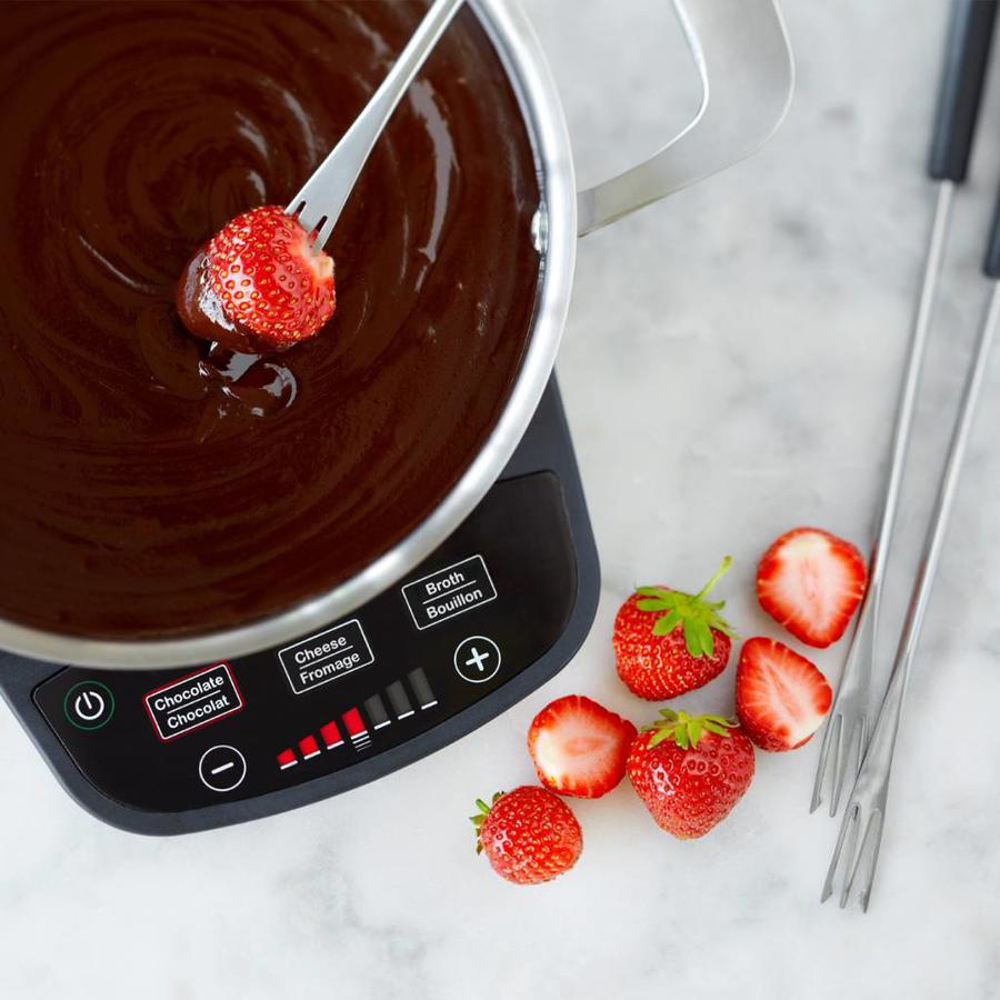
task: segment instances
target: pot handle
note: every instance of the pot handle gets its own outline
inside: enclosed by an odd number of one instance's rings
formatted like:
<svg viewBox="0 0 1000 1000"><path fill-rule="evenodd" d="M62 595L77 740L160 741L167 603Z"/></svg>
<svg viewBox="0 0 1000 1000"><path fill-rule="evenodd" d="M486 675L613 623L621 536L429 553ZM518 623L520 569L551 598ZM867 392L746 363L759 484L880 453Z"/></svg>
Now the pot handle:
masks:
<svg viewBox="0 0 1000 1000"><path fill-rule="evenodd" d="M753 153L776 131L788 111L794 86L794 67L790 45L776 0L672 0L702 81L702 99L698 112L685 129L650 158L624 172L578 194L578 233L582 236L723 169Z"/></svg>

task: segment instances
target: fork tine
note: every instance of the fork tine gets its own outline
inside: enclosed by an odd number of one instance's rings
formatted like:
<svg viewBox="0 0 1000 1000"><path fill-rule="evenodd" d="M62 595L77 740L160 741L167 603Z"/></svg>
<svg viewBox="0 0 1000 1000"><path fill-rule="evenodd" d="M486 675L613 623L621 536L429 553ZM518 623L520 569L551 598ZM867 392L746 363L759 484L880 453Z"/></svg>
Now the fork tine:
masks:
<svg viewBox="0 0 1000 1000"><path fill-rule="evenodd" d="M877 849L881 836L881 824L879 811L875 810L868 819L864 832L864 836L860 839L857 852L849 877L845 883L841 897L840 905L842 909L847 905L857 877L860 872L865 859L869 854L869 843L874 849L868 869L868 878L864 889L861 894L863 908L867 908L866 899L870 894L877 858Z"/></svg>
<svg viewBox="0 0 1000 1000"><path fill-rule="evenodd" d="M313 246L317 249L322 249L329 240L335 225L336 219L328 216L323 216L319 221L317 225L318 229L318 234Z"/></svg>
<svg viewBox="0 0 1000 1000"><path fill-rule="evenodd" d="M821 896L821 903L826 901L833 894L833 887L843 847L849 828L856 824L859 819L859 807L855 804L852 808L850 804L843 818L837 841L828 870Z"/></svg>
<svg viewBox="0 0 1000 1000"><path fill-rule="evenodd" d="M849 838L849 845L845 853L845 873L839 903L841 909L845 908L856 871L859 857L858 850L859 842L863 843L863 838L860 837L863 822L860 804L856 804L854 811L855 821L851 823Z"/></svg>
<svg viewBox="0 0 1000 1000"><path fill-rule="evenodd" d="M840 755L838 759L839 768L835 774L834 783L830 806L830 816L835 817L846 780L850 771L852 781L856 778L860 770L863 755L864 739L864 716L859 721L855 722L846 740L843 739L843 731L841 735Z"/></svg>
<svg viewBox="0 0 1000 1000"><path fill-rule="evenodd" d="M827 772L827 761L833 741L834 730L841 724L842 718L839 714L830 718L825 729L815 776L811 802L809 812L814 812L822 802L822 794Z"/></svg>
<svg viewBox="0 0 1000 1000"><path fill-rule="evenodd" d="M846 867L840 895L839 905L841 909L845 909L850 897L850 893L862 859L865 841L870 824L870 817L865 824L861 817L860 808L858 808L858 821L855 825L851 841L851 848L847 856L848 860ZM864 827L862 836L862 826Z"/></svg>
<svg viewBox="0 0 1000 1000"><path fill-rule="evenodd" d="M829 814L831 818L836 815L842 790L845 759L845 744L845 735L846 721L844 716L840 714L838 722L836 750L833 769L830 782L830 795Z"/></svg>
<svg viewBox="0 0 1000 1000"><path fill-rule="evenodd" d="M293 215L308 232L312 232L319 224L322 218L322 212L318 205L318 200L300 199L295 211L288 213Z"/></svg>
<svg viewBox="0 0 1000 1000"><path fill-rule="evenodd" d="M318 199L309 200L300 197L298 201L290 204L286 210L286 214L293 215L309 233L315 232L316 236L313 242L313 247L317 249L323 248L331 236L336 219L328 215L322 213Z"/></svg>
<svg viewBox="0 0 1000 1000"><path fill-rule="evenodd" d="M860 896L863 912L867 912L869 904L879 856L884 823L884 815L878 811L873 818L873 823L877 821L877 832L874 836L874 841L866 886Z"/></svg>

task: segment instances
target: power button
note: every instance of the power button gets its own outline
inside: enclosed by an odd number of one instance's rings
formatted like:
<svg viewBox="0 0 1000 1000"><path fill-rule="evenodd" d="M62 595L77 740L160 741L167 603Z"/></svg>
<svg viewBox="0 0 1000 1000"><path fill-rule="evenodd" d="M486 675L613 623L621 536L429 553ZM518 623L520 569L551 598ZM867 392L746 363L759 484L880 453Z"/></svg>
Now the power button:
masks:
<svg viewBox="0 0 1000 1000"><path fill-rule="evenodd" d="M63 700L64 713L68 721L76 728L87 731L100 729L108 723L114 714L115 706L114 696L106 685L98 681L88 680L73 685L67 692Z"/></svg>

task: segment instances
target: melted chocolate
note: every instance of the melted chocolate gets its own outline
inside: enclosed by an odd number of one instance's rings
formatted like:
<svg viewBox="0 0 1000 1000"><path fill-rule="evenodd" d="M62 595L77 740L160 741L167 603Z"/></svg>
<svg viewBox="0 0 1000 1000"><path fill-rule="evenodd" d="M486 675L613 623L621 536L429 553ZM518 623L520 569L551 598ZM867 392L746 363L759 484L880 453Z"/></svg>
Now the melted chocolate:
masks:
<svg viewBox="0 0 1000 1000"><path fill-rule="evenodd" d="M237 328L236 324L226 316L221 304L213 294L206 280L207 250L203 248L194 254L183 270L177 287L175 303L179 319L188 332L204 340L235 352L252 353L254 348L249 331Z"/></svg>
<svg viewBox="0 0 1000 1000"><path fill-rule="evenodd" d="M338 312L320 336L271 358L213 350L184 331L173 304L177 282L191 253L233 215L262 203L286 203L361 109L420 19L424 3L5 3L0 28L0 136L0 488L0 615L47 629L113 637L142 637L221 627L267 615L325 590L386 551L430 513L472 460L498 418L518 369L531 320L540 264L530 233L539 195L529 139L503 69L471 11L461 12L389 124L327 246L337 263Z"/></svg>

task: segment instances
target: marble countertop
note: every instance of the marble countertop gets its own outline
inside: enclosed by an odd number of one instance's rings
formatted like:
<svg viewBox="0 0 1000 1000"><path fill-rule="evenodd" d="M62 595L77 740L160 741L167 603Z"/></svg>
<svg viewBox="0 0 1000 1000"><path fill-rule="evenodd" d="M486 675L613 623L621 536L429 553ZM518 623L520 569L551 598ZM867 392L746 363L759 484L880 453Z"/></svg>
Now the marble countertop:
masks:
<svg viewBox="0 0 1000 1000"><path fill-rule="evenodd" d="M991 372L908 700L872 912L817 905L836 825L806 810L818 745L787 755L759 754L755 783L728 821L701 842L678 843L658 830L626 786L599 802L574 804L587 844L577 869L549 886L525 890L501 882L473 852L468 816L473 797L533 778L522 740L531 716L553 696L584 691L641 723L651 712L617 682L608 639L615 609L636 581L698 585L728 552L736 562L722 590L741 633L781 635L752 599L755 562L764 546L787 526L813 522L867 546L932 206L923 166L947 4L938 0L839 1L784 0L799 71L796 101L780 134L751 161L581 241L575 291L559 369L603 564L603 595L594 630L575 662L544 688L461 743L348 796L236 828L163 841L127 835L95 822L64 795L8 711L0 711L0 991L3 997L369 996L384 998L617 997L667 989L705 997L947 996L967 998L1000 996L1000 797L996 790L1000 688L1000 460L989 444L1000 417L1000 363ZM594 178L654 149L693 110L695 90L667 0L528 0L564 95L582 181ZM988 288L977 271L1000 172L1000 85L992 81L969 182L957 202L889 581L884 646L888 655L905 603L969 351ZM731 711L733 664L722 678L685 700L695 709ZM843 642L815 659L834 681L846 650Z"/></svg>

